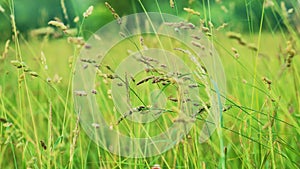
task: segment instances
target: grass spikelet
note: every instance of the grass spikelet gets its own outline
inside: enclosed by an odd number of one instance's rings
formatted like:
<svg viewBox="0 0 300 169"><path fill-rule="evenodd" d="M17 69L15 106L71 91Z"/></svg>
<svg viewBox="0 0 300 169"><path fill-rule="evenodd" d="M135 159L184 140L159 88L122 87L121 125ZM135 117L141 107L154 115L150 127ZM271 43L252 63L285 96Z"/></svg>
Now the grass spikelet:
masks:
<svg viewBox="0 0 300 169"><path fill-rule="evenodd" d="M240 40L242 37L243 36L239 33L233 32L227 32L226 34L228 38L233 39Z"/></svg>
<svg viewBox="0 0 300 169"><path fill-rule="evenodd" d="M152 168L151 166L151 169L161 169L160 165L158 164L154 164Z"/></svg>
<svg viewBox="0 0 300 169"><path fill-rule="evenodd" d="M67 26L63 25L65 24L59 21L51 20L53 21L49 21L48 24L49 25L51 25L59 28L63 30L63 31L67 30Z"/></svg>
<svg viewBox="0 0 300 169"><path fill-rule="evenodd" d="M99 128L101 126L97 123L92 123L92 126L95 128Z"/></svg>
<svg viewBox="0 0 300 169"><path fill-rule="evenodd" d="M5 11L5 10L0 4L0 12L4 13Z"/></svg>
<svg viewBox="0 0 300 169"><path fill-rule="evenodd" d="M263 4L264 8L274 7L272 6L274 6L274 2L271 0L267 0L264 2L264 6Z"/></svg>
<svg viewBox="0 0 300 169"><path fill-rule="evenodd" d="M7 123L7 120L4 118L0 118L0 122L3 123Z"/></svg>
<svg viewBox="0 0 300 169"><path fill-rule="evenodd" d="M83 37L68 37L67 41L69 42L67 43L76 44L74 45L84 46L85 45L85 41L84 41Z"/></svg>
<svg viewBox="0 0 300 169"><path fill-rule="evenodd" d="M2 54L2 58L3 60L7 57L9 49L10 40L7 40L5 44L4 50Z"/></svg>
<svg viewBox="0 0 300 169"><path fill-rule="evenodd" d="M47 150L47 147L44 141L42 140L41 139L40 143L43 149L46 150Z"/></svg>
<svg viewBox="0 0 300 169"><path fill-rule="evenodd" d="M64 0L61 0L60 2L61 6L64 16L65 19L68 20L69 20L67 12L67 8L66 8Z"/></svg>
<svg viewBox="0 0 300 169"><path fill-rule="evenodd" d="M232 32L227 32L226 34L228 38L237 40L240 45L245 46L247 45L247 42L243 39L241 34L240 33Z"/></svg>
<svg viewBox="0 0 300 169"><path fill-rule="evenodd" d="M287 55L286 59L285 60L285 65L286 67L290 67L293 59L296 54L296 50L294 48L292 41L287 41L287 46L285 50L285 52Z"/></svg>
<svg viewBox="0 0 300 169"><path fill-rule="evenodd" d="M205 49L205 46L201 44L194 41L191 42L193 46L200 48L203 50Z"/></svg>
<svg viewBox="0 0 300 169"><path fill-rule="evenodd" d="M28 73L33 77L38 77L39 76L37 72L31 71Z"/></svg>
<svg viewBox="0 0 300 169"><path fill-rule="evenodd" d="M218 27L217 28L216 30L219 31L223 29L228 26L228 23L224 23Z"/></svg>
<svg viewBox="0 0 300 169"><path fill-rule="evenodd" d="M121 23L121 19L119 15L118 15L114 9L115 8L112 8L110 4L107 2L105 2L105 6L110 10L115 20L116 19L120 25Z"/></svg>
<svg viewBox="0 0 300 169"><path fill-rule="evenodd" d="M176 7L175 6L174 0L170 0L169 3L170 3L170 7L172 8Z"/></svg>
<svg viewBox="0 0 300 169"><path fill-rule="evenodd" d="M175 48L173 49L181 52L185 54L191 54L190 51L180 48Z"/></svg>
<svg viewBox="0 0 300 169"><path fill-rule="evenodd" d="M148 77L147 77L136 83L137 86L148 81L149 81L149 80L154 78L154 76L150 76Z"/></svg>
<svg viewBox="0 0 300 169"><path fill-rule="evenodd" d="M61 77L57 74L56 73L52 79L53 83L60 83L62 81L62 77Z"/></svg>
<svg viewBox="0 0 300 169"><path fill-rule="evenodd" d="M74 17L73 21L74 23L78 23L80 18L77 16L75 17Z"/></svg>
<svg viewBox="0 0 300 169"><path fill-rule="evenodd" d="M206 33L207 32L209 32L209 28L208 27L204 27L203 25L202 30L202 31Z"/></svg>
<svg viewBox="0 0 300 169"><path fill-rule="evenodd" d="M87 96L87 93L84 91L74 91L75 95L80 96Z"/></svg>
<svg viewBox="0 0 300 169"><path fill-rule="evenodd" d="M185 11L193 15L195 15L200 16L200 12L194 10L190 8L183 8L184 10Z"/></svg>
<svg viewBox="0 0 300 169"><path fill-rule="evenodd" d="M288 15L288 14L286 6L284 1L281 1L280 5L282 14L286 19Z"/></svg>
<svg viewBox="0 0 300 169"><path fill-rule="evenodd" d="M222 12L223 11L225 12L223 13L228 13L228 9L223 5L221 7Z"/></svg>
<svg viewBox="0 0 300 169"><path fill-rule="evenodd" d="M212 22L210 20L208 23L210 29L214 28L214 26Z"/></svg>
<svg viewBox="0 0 300 169"><path fill-rule="evenodd" d="M15 36L16 38L18 34L18 32L16 26L15 16L14 15L10 15L11 23L12 27L12 31Z"/></svg>
<svg viewBox="0 0 300 169"><path fill-rule="evenodd" d="M201 40L201 37L196 35L191 35L192 38L196 40Z"/></svg>
<svg viewBox="0 0 300 169"><path fill-rule="evenodd" d="M73 138L72 142L70 146L70 155L69 164L69 168L74 168L72 167L73 163L73 160L75 152L75 148L77 143L77 141L79 134L80 131L79 126L80 116L78 115L76 120L75 129L73 131Z"/></svg>
<svg viewBox="0 0 300 169"><path fill-rule="evenodd" d="M231 48L234 54L234 56L236 59L239 58L239 54L236 48L233 47Z"/></svg>
<svg viewBox="0 0 300 169"><path fill-rule="evenodd" d="M247 47L252 50L254 51L258 51L258 49L255 44L247 44Z"/></svg>
<svg viewBox="0 0 300 169"><path fill-rule="evenodd" d="M83 13L83 17L85 18L89 17L92 13L94 8L95 7L91 6Z"/></svg>
<svg viewBox="0 0 300 169"><path fill-rule="evenodd" d="M18 68L18 69L27 67L25 63L23 62L21 62L17 60L11 60L11 64L17 68Z"/></svg>
<svg viewBox="0 0 300 169"><path fill-rule="evenodd" d="M262 80L268 85L268 89L271 90L271 87L272 81L266 77L262 77Z"/></svg>

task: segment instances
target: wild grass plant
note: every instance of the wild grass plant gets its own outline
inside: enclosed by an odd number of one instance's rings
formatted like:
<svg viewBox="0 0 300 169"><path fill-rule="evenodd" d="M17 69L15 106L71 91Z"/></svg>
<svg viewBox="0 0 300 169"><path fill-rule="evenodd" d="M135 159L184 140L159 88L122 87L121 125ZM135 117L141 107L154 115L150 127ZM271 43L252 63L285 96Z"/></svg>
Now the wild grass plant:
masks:
<svg viewBox="0 0 300 169"><path fill-rule="evenodd" d="M225 70L227 89L226 95L220 96L227 100L222 110L223 116L221 124L206 142L199 143L199 129L208 115L209 104L199 104L195 124L189 133L171 149L154 157L134 158L122 157L105 150L93 142L81 127L78 112L74 107L73 95L95 94L98 98L101 110L107 113L105 117L115 129L135 135L131 131L138 131L139 136L155 135L164 130L174 122L175 112L165 110L161 118L157 120L158 125L153 124L137 126L128 119L129 115L122 115L115 110L111 97L110 85L115 78L114 69L121 60L137 49L125 43L119 43L104 59L104 63L97 71L96 85L94 91L74 91L72 83L78 57L82 48L89 48L85 36L92 35L85 27L86 22L97 8L90 7L75 18L69 18L67 9L62 0L61 5L64 18L49 20L49 24L56 31L43 32L39 38L25 38L16 25L14 0L9 0L0 5L8 8L0 11L10 21L12 36L7 41L1 42L0 79L0 168L150 168L158 165L162 168L299 168L300 107L299 52L299 25L292 21L299 16L299 2L292 1L292 6L287 7L284 1L276 1L266 0L260 3L261 7L258 30L255 30L251 19L255 14L251 10L252 1L244 0L244 6L246 11L248 31L233 30L234 23L212 23L215 7L225 13L231 9L218 0L216 6L211 6L209 1L195 2L191 0L190 5L180 9L175 0L170 0L167 7L176 11L175 13L184 13L185 19L195 24L216 47ZM177 87L165 73L147 71L134 76L126 75L127 79L117 85L128 88L127 93L136 93L140 96L131 100L136 112L147 111L149 107L140 104L139 99L151 102L150 91L157 89L157 85L166 86L167 107L172 107L181 101L171 89ZM141 48L153 48L169 41L168 37L161 37L158 42L155 35L136 36L131 39ZM180 48L175 49L171 46L166 46L192 67L191 60L184 55L185 44L177 44ZM118 12L107 2L101 2L113 19L120 20ZM278 22L278 27L270 27L271 19L265 14L265 10L271 10ZM154 0L157 12L163 13L166 5ZM149 12L143 2L139 0L137 4L145 13ZM69 23L74 22L77 24L75 33L65 21ZM101 124L94 123L90 125L97 129ZM92 60L83 60L89 67ZM206 98L205 89L200 97ZM200 90L202 83L196 82ZM197 42L193 45L201 47ZM63 36L57 39L55 35Z"/></svg>

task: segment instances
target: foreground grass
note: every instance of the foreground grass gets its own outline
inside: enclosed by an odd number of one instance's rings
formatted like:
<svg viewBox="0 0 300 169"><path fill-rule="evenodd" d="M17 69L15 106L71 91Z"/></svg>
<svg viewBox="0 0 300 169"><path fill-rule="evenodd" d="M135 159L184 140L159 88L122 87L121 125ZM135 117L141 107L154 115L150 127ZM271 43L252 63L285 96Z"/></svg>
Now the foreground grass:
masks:
<svg viewBox="0 0 300 169"><path fill-rule="evenodd" d="M0 168L23 168L27 167L36 168L63 168L68 167L73 168L148 168L158 163L164 168L214 168L219 166L221 153L225 154L225 167L230 168L294 168L299 167L299 136L300 132L299 123L300 114L299 97L299 58L295 57L290 67L284 68L283 56L287 40L279 34L273 35L264 32L261 36L261 48L257 57L257 52L238 44L221 33L216 36L216 46L223 62L228 82L227 105L234 106L224 113L224 124L222 128L223 134L224 150L219 148L220 137L215 131L210 140L202 144L198 143L197 133L199 129L196 124L187 138L185 138L172 149L161 155L154 157L138 159L130 159L117 156L102 149L89 139L87 135L80 128L74 109L71 95L73 91L68 89L72 74L69 61L74 52L73 47L64 40L54 40L21 42L21 48L23 60L30 69L38 73L39 77L34 77L19 70L10 64L10 60L14 60L15 51L11 49L7 58L1 61L0 96L1 110ZM232 46L237 49L240 58L236 58L231 50ZM244 37L248 41L255 42L258 36ZM270 86L262 80L263 76L271 80ZM47 58L46 62L41 63L41 56ZM254 80L254 70L258 71ZM47 64L48 69L44 69Z"/></svg>

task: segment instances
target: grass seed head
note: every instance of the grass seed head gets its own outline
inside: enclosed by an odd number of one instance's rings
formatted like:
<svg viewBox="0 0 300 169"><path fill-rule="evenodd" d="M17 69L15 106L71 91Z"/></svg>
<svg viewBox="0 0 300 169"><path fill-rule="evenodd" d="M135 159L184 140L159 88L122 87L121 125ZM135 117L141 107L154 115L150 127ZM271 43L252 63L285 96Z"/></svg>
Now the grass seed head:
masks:
<svg viewBox="0 0 300 169"><path fill-rule="evenodd" d="M63 30L67 30L67 26L63 25L65 24L59 21L51 20L53 21L49 21L48 24L48 25L52 25L59 28Z"/></svg>
<svg viewBox="0 0 300 169"><path fill-rule="evenodd" d="M84 46L85 45L85 41L84 41L83 37L68 37L67 41L69 42L67 43L76 44L74 45Z"/></svg>
<svg viewBox="0 0 300 169"><path fill-rule="evenodd" d="M47 147L44 141L42 140L41 139L40 143L43 149L46 150L47 150Z"/></svg>
<svg viewBox="0 0 300 169"><path fill-rule="evenodd" d="M254 51L258 51L258 49L255 44L247 44L247 47L252 50Z"/></svg>
<svg viewBox="0 0 300 169"><path fill-rule="evenodd" d="M110 10L114 18L115 19L119 22L117 23L120 24L122 23L121 20L120 16L118 15L114 9L115 8L112 8L110 4L107 2L105 2L105 6Z"/></svg>
<svg viewBox="0 0 300 169"><path fill-rule="evenodd" d="M202 31L206 33L207 32L209 32L209 28L208 27L204 27L203 25L202 30Z"/></svg>
<svg viewBox="0 0 300 169"><path fill-rule="evenodd" d="M94 8L95 7L91 6L83 13L83 17L85 18L89 17L92 13Z"/></svg>
<svg viewBox="0 0 300 169"><path fill-rule="evenodd" d="M4 50L2 54L2 58L3 60L7 57L9 49L10 40L7 40L5 44Z"/></svg>
<svg viewBox="0 0 300 169"><path fill-rule="evenodd" d="M228 9L223 5L221 7L222 12L223 11L225 12L223 13L228 13Z"/></svg>
<svg viewBox="0 0 300 169"><path fill-rule="evenodd" d="M0 12L4 13L5 11L5 10L0 4Z"/></svg>
<svg viewBox="0 0 300 169"><path fill-rule="evenodd" d="M92 123L92 126L95 128L99 128L101 126L97 123Z"/></svg>
<svg viewBox="0 0 300 169"><path fill-rule="evenodd" d="M75 16L77 17L74 17L73 21L74 23L78 23L80 19L79 16Z"/></svg>
<svg viewBox="0 0 300 169"><path fill-rule="evenodd" d="M88 94L84 91L74 91L75 95L80 96L87 96Z"/></svg>
<svg viewBox="0 0 300 169"><path fill-rule="evenodd" d="M228 26L228 23L224 23L218 27L217 28L216 30L219 31L223 29L227 26Z"/></svg>
<svg viewBox="0 0 300 169"><path fill-rule="evenodd" d="M183 8L184 10L185 11L193 15L195 15L200 16L200 12L193 10L195 9L187 8Z"/></svg>
<svg viewBox="0 0 300 169"><path fill-rule="evenodd" d="M267 0L264 2L264 6L263 4L264 8L274 7L273 6L275 5L273 1L271 0Z"/></svg>
<svg viewBox="0 0 300 169"><path fill-rule="evenodd" d="M262 79L268 86L269 91L271 88L272 81L266 77L262 77Z"/></svg>
<svg viewBox="0 0 300 169"><path fill-rule="evenodd" d="M169 4L170 2L170 7L172 8L176 7L175 6L174 0L170 0Z"/></svg>

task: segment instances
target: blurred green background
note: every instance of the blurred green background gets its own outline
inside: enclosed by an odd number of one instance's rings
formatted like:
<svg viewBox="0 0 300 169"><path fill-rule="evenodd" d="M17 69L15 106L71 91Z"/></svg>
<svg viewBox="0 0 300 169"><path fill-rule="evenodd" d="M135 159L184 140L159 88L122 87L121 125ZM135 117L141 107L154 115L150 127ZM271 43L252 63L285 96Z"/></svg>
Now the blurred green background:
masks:
<svg viewBox="0 0 300 169"><path fill-rule="evenodd" d="M237 1L203 0L187 0L183 1L179 0L175 1L176 6L174 8L170 8L169 0L156 0L150 1L143 0L142 3L147 11L159 11L187 18L196 22L199 22L199 17L191 16L183 10L184 7L188 7L200 12L200 18L205 19L211 19L213 24L220 25L225 22L229 24L228 30L237 30L240 32L257 32L259 29L259 23L261 19L263 4L261 0L258 0L247 2L241 0ZM92 0L88 1L84 0L69 0L63 1L67 10L67 18L65 17L61 6L62 0L15 0L14 2L17 27L24 37L28 37L30 31L38 28L47 27L49 21L56 17L60 19L71 28L76 28L76 24L72 22L74 17L78 16L82 19L82 14L91 4L95 7L93 15L87 19L84 25L84 29L86 32L93 32L113 19L113 18L109 10L104 6L105 0ZM275 8L265 8L264 21L265 22L263 29L276 32L280 29L284 29L283 18L274 9L281 7L276 5L283 1L277 0ZM107 0L120 16L128 15L132 13L143 12L143 9L138 0ZM11 37L11 30L9 14L10 14L9 3L7 0L1 0L0 4L6 12L0 13L0 40L2 41ZM299 26L299 8L297 9L293 9L288 17L294 27ZM293 7L299 7L297 0L284 0L287 10ZM206 9L209 4L210 8Z"/></svg>

